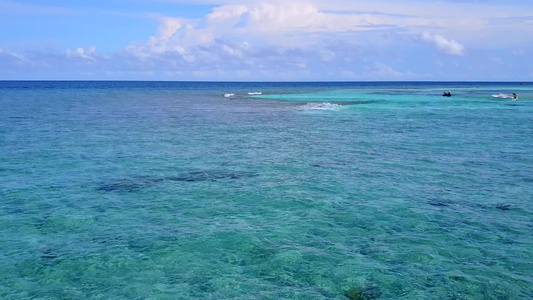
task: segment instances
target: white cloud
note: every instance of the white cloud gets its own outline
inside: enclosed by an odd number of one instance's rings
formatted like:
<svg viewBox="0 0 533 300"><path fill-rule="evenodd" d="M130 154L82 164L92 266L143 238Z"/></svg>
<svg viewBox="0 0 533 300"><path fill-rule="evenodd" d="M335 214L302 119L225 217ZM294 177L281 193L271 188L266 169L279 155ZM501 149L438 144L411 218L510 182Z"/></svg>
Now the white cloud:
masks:
<svg viewBox="0 0 533 300"><path fill-rule="evenodd" d="M0 49L0 58L1 60L10 61L11 63L15 63L22 64L20 63L27 64L31 64L30 60L24 56L10 51L5 50L1 48Z"/></svg>
<svg viewBox="0 0 533 300"><path fill-rule="evenodd" d="M88 61L95 62L96 60L94 56L96 53L96 47L92 46L86 49L82 48L78 48L74 51L70 50L70 49L66 51L66 56L70 58L81 58Z"/></svg>
<svg viewBox="0 0 533 300"><path fill-rule="evenodd" d="M182 26L182 25L179 19L175 18L166 17L161 20L161 24L158 30L158 35L160 39L167 40L177 32Z"/></svg>
<svg viewBox="0 0 533 300"><path fill-rule="evenodd" d="M280 51L276 55L284 52L307 47L316 47L317 43L321 43L324 36L318 33L328 32L339 34L361 30L365 31L373 28L371 23L372 15L347 15L321 12L315 4L301 3L264 3L245 5L228 5L217 7L203 18L199 20L189 20L157 16L160 22L157 35L150 37L147 43L142 44L136 43L125 48L127 52L141 59L147 59L169 54L180 57L185 61L191 63L201 60L205 63L220 61L221 57L244 58L242 62L250 63L250 59L255 61L254 54L270 47L279 47ZM327 50L322 52L321 58L326 61L335 59L336 55L334 51ZM289 61L287 65L306 66L305 62L299 61ZM263 60L259 65L265 65ZM205 49L210 49L208 54Z"/></svg>
<svg viewBox="0 0 533 300"><path fill-rule="evenodd" d="M253 32L267 34L276 34L290 32L341 32L353 30L365 30L378 29L385 25L390 26L393 22L394 17L388 16L365 13L346 13L330 12L322 10L319 5L311 2L308 3L304 2L268 3L264 3L243 5L231 5L216 7L212 13L207 15L205 20L208 27L240 29L249 33ZM413 18L409 21L413 23Z"/></svg>
<svg viewBox="0 0 533 300"><path fill-rule="evenodd" d="M242 57L242 51L239 49L234 48L230 47L229 46L224 44L222 47L223 52L230 56L232 56L238 58Z"/></svg>
<svg viewBox="0 0 533 300"><path fill-rule="evenodd" d="M460 44L454 40L448 40L442 36L437 34L433 35L426 31L421 34L422 40L432 43L436 48L440 52L451 55L464 55L465 51L464 46Z"/></svg>

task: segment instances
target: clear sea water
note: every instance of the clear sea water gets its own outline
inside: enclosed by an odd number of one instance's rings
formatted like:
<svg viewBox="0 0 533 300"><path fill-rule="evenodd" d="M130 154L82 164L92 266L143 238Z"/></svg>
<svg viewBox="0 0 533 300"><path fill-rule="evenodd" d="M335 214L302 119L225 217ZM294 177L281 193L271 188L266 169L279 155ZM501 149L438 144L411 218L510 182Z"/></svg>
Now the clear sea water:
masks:
<svg viewBox="0 0 533 300"><path fill-rule="evenodd" d="M10 82L0 82L0 299L533 299L533 84L467 82L253 83L191 82ZM494 98L490 94L518 92L520 101ZM440 96L450 89L453 97Z"/></svg>

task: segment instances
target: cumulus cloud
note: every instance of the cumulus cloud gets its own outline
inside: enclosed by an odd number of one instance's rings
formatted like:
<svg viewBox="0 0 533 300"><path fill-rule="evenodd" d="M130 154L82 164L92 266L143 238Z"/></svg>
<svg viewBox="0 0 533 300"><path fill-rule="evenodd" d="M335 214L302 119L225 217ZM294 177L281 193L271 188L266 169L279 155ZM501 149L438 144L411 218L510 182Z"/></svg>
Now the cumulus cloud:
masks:
<svg viewBox="0 0 533 300"><path fill-rule="evenodd" d="M184 47L212 43L216 39L245 39L266 44L276 44L288 46L310 46L310 41L326 34L340 34L407 26L420 26L426 24L426 21L411 17L362 12L343 12L322 10L317 3L300 1L301 2L271 2L251 3L244 5L223 5L214 8L212 12L197 20L178 19L170 17L158 17L160 24L157 36L150 37L150 43L160 51L162 46L165 50L169 45L178 43Z"/></svg>
<svg viewBox="0 0 533 300"><path fill-rule="evenodd" d="M268 34L288 32L342 32L347 31L381 29L381 26L389 26L396 22L392 21L395 17L383 15L366 13L342 13L324 10L318 5L312 2L286 2L266 3L262 3L243 5L228 5L215 8L213 12L207 15L205 19L207 26L222 28L244 29L248 32ZM402 17L403 20L416 18L408 18Z"/></svg>
<svg viewBox="0 0 533 300"><path fill-rule="evenodd" d="M427 32L420 35L420 28L427 26L443 28L454 22L448 22L441 18L436 20L426 17L410 15L404 6L376 3L375 7L382 11L371 11L369 5L344 3L350 8L344 11L331 10L335 5L309 1L301 1L296 0L287 2L264 2L230 3L216 7L209 13L199 19L180 19L171 17L157 16L160 24L156 35L150 37L146 43L135 43L126 47L125 51L141 60L160 59L170 60L169 65L196 67L201 63L208 65L238 64L242 67L254 64L264 67L267 61L273 63L269 57L257 58L256 53L266 52L273 56L286 55L277 59L275 63L281 63L285 66L311 66L294 53L304 49L312 49L310 56L324 63L334 63L339 60L354 61L352 56L361 54L359 50L374 48L374 55L387 51L378 50L379 45L406 43L401 36L414 35L431 44L440 52L452 55L465 55L465 47L454 40L449 40L440 35L433 35ZM344 43L358 50L352 53L346 53ZM334 39L339 48L328 46ZM277 47L280 51L276 53L270 50ZM394 15L394 11L402 13Z"/></svg>
<svg viewBox="0 0 533 300"><path fill-rule="evenodd" d="M274 63L272 57L276 57L275 61L283 66L294 66L301 69L308 66L307 62L298 54L301 49L315 47L320 60L327 62L335 59L337 51L329 50L320 45L325 37L322 33L347 34L374 29L381 30L384 20L377 20L374 16L367 14L342 14L322 11L315 4L302 2L280 3L254 3L246 5L225 5L214 8L212 12L197 20L189 20L157 16L160 24L156 35L150 37L146 43L135 43L126 47L125 52L142 60L157 59L171 59L174 65L184 66L184 63L195 64L202 62L207 65L226 63L231 64L249 65L254 64L265 67L267 62ZM374 23L381 25L375 27ZM259 57L258 53L264 56Z"/></svg>
<svg viewBox="0 0 533 300"><path fill-rule="evenodd" d="M433 35L426 31L424 31L421 36L422 40L432 43L435 48L439 51L446 54L453 55L464 55L465 51L464 46L460 44L454 40L449 40L438 34Z"/></svg>

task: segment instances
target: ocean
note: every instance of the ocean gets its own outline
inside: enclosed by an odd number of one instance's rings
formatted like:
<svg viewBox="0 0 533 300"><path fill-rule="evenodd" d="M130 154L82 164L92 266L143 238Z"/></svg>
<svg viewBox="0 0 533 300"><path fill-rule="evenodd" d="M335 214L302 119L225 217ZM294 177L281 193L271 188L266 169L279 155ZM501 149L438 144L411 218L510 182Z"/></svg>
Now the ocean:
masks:
<svg viewBox="0 0 533 300"><path fill-rule="evenodd" d="M0 299L445 299L533 299L533 83L461 82L292 82L269 83L237 82L155 82L1 81L0 86ZM500 94L518 93L519 101L490 96ZM441 96L451 90L452 97Z"/></svg>

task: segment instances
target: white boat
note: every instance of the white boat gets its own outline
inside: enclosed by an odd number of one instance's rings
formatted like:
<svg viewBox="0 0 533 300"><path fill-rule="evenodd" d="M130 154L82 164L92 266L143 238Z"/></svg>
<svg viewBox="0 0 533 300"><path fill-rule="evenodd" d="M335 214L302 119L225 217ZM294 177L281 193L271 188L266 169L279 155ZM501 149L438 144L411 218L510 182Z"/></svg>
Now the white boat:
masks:
<svg viewBox="0 0 533 300"><path fill-rule="evenodd" d="M248 92L248 95L260 95L263 93L261 92Z"/></svg>
<svg viewBox="0 0 533 300"><path fill-rule="evenodd" d="M228 93L223 95L225 96L223 97L229 98L233 97L236 95L232 93Z"/></svg>

